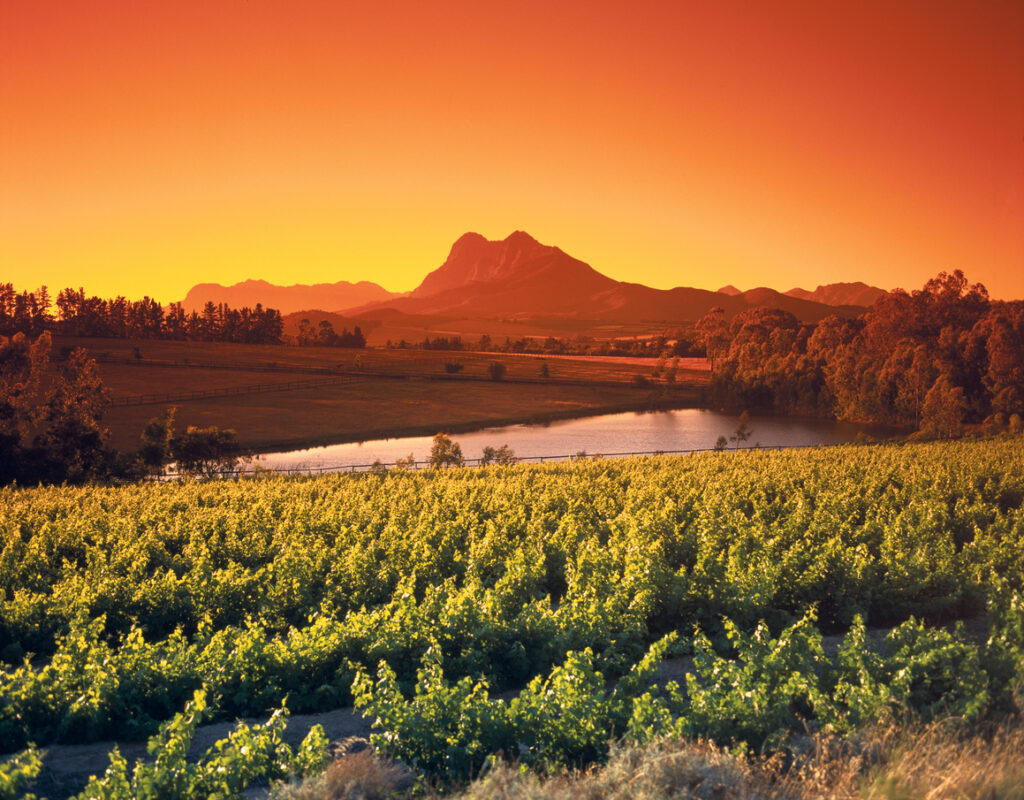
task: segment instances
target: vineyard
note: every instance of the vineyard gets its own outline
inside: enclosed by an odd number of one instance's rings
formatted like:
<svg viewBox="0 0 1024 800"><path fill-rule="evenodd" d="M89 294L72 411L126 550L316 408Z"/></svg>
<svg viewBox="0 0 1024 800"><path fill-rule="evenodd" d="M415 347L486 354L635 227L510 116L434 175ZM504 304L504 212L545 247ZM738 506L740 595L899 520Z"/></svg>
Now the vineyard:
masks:
<svg viewBox="0 0 1024 800"><path fill-rule="evenodd" d="M430 776L463 779L500 752L541 768L601 760L615 737L641 743L667 736L697 736L738 747L782 749L801 731L827 729L847 733L869 722L907 717L981 719L1016 709L1024 673L1024 453L1019 437L986 441L583 461L543 465L93 488L4 489L0 494L0 747L14 756L0 766L0 799L39 767L36 746L150 736L157 763L131 770L118 755L83 797L147 797L138 787L177 779L177 796L234 796L253 778L308 774L323 767L327 743L315 734L294 753L274 737L283 704L294 713L355 705L380 722L373 743ZM182 746L199 720L275 713L268 726L241 729L205 762L184 767ZM691 654L695 669L682 686L651 687L661 659ZM985 616L987 642L971 637L955 622ZM822 634L842 634L836 655L826 654Z"/></svg>

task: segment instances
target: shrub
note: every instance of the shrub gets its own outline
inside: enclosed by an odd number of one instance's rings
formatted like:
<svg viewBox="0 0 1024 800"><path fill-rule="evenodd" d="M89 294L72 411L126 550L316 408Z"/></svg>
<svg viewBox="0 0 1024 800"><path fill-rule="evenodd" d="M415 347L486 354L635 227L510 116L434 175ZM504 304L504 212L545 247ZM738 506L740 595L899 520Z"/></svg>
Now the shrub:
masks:
<svg viewBox="0 0 1024 800"><path fill-rule="evenodd" d="M38 775L42 767L42 756L33 746L0 763L0 800L35 800L35 795L27 793L27 788Z"/></svg>
<svg viewBox="0 0 1024 800"><path fill-rule="evenodd" d="M215 426L205 427L188 426L185 432L175 436L170 441L170 447L179 475L201 478L209 478L234 472L239 462L247 453L238 441L235 431L230 429L221 429Z"/></svg>
<svg viewBox="0 0 1024 800"><path fill-rule="evenodd" d="M490 446L485 446L480 461L481 466L492 465L505 466L517 464L519 459L515 455L514 450L510 448L506 443L499 448L496 449Z"/></svg>
<svg viewBox="0 0 1024 800"><path fill-rule="evenodd" d="M744 634L730 619L725 621L726 635L738 654L735 660L717 656L708 637L699 632L694 641L696 670L699 675L687 674L687 701L681 725L682 732L694 736L706 736L718 742L746 744L756 748L781 744L793 731L804 729L806 721L825 710L830 702L819 677L827 668L820 632L815 628L816 615L811 610L797 623L781 632L778 638L772 638L767 625L761 621L751 635Z"/></svg>
<svg viewBox="0 0 1024 800"><path fill-rule="evenodd" d="M671 634L653 645L647 653L613 689L607 689L605 678L594 666L594 656L590 649L569 653L564 663L554 668L549 675L536 677L511 703L490 698L488 681L467 676L454 683L444 677L440 649L432 646L423 657L411 699L404 699L395 671L384 661L379 664L376 682L360 670L352 686L355 703L381 730L370 735L373 746L432 774L448 778L463 778L477 773L491 755L502 753L551 767L603 758L607 754L609 741L624 734L646 740L652 733L663 734L670 719L666 703L645 690L675 637ZM649 729L654 720L657 730Z"/></svg>
<svg viewBox="0 0 1024 800"><path fill-rule="evenodd" d="M356 707L364 710L365 716L376 717L375 726L384 730L370 735L373 746L432 773L446 777L466 777L479 770L487 756L500 750L511 752L515 745L514 731L509 723L507 706L502 700L491 701L487 681L464 677L453 685L444 678L439 650L432 648L427 651L418 672L413 697L407 701L399 688L396 673L385 661L380 663L375 684L364 671L358 674L352 687Z"/></svg>
<svg viewBox="0 0 1024 800"><path fill-rule="evenodd" d="M132 800L145 797L171 797L186 800L217 797L228 798L238 797L255 779L281 779L289 775L300 777L319 773L327 763L327 739L321 726L314 726L295 752L282 739L288 713L282 706L264 725L239 724L226 739L218 740L197 762L188 762L187 755L197 727L206 715L207 709L205 692L196 692L184 711L162 725L158 734L150 738L146 750L155 760L138 760L132 769L116 747L109 755L110 765L102 777L93 777L78 798L82 800Z"/></svg>
<svg viewBox="0 0 1024 800"><path fill-rule="evenodd" d="M979 647L965 640L960 623L952 632L943 629L929 628L913 617L892 630L878 651L866 646L863 621L858 617L842 644L839 655L839 678L835 694L845 703L851 726L865 722L885 721L911 714L927 721L943 716L956 716L970 720L977 719L989 704L988 676L982 668Z"/></svg>

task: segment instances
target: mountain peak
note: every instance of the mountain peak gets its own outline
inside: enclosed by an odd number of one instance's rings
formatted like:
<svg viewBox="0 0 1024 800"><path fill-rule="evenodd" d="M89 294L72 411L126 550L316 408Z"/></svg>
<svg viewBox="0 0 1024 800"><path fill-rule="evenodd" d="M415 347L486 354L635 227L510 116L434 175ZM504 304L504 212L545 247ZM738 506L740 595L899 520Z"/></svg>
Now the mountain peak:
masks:
<svg viewBox="0 0 1024 800"><path fill-rule="evenodd" d="M525 264L547 255L557 252L556 248L544 245L524 231L515 230L503 240L492 241L474 232L464 234L454 243L444 264L428 274L422 283L412 293L414 297L423 297L476 282L488 282L510 276Z"/></svg>
<svg viewBox="0 0 1024 800"><path fill-rule="evenodd" d="M536 239L526 232L521 230L516 230L507 236L504 242L509 244L526 245L532 244L535 245L540 244Z"/></svg>

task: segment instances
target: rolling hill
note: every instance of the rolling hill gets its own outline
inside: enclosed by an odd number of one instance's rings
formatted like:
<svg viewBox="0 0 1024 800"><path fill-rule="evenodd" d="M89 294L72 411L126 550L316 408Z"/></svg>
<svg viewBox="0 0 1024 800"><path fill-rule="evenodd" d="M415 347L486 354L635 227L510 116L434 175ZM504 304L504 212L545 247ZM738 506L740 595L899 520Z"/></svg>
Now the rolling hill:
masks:
<svg viewBox="0 0 1024 800"><path fill-rule="evenodd" d="M229 286L213 283L198 284L190 289L182 303L185 312L200 311L207 302L224 303L234 308L253 307L258 303L278 310L284 315L309 309L337 310L367 304L401 296L386 290L377 284L367 281L352 283L345 281L328 284L278 286L262 280L248 280Z"/></svg>
<svg viewBox="0 0 1024 800"><path fill-rule="evenodd" d="M880 296L887 294L885 290L859 282L850 283L836 283L818 286L813 292L800 288L794 288L784 293L788 296L833 306L850 305L867 307L872 305Z"/></svg>

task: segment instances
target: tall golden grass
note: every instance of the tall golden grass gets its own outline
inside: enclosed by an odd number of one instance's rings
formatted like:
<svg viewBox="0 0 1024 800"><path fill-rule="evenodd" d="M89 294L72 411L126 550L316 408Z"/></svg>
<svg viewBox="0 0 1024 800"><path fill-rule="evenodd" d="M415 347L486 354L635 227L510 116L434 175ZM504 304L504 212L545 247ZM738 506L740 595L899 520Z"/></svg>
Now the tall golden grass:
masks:
<svg viewBox="0 0 1024 800"><path fill-rule="evenodd" d="M807 737L796 751L783 755L751 755L733 752L705 741L665 740L641 747L627 746L615 749L606 765L544 777L507 765L496 766L476 782L445 794L456 800L884 800L1024 800L1024 724L1018 719L1007 722L966 727L949 720L922 727L869 729L847 740L823 734ZM278 787L273 796L279 800L382 800L409 797L414 791L408 768L366 751L334 762L324 775L300 785Z"/></svg>

